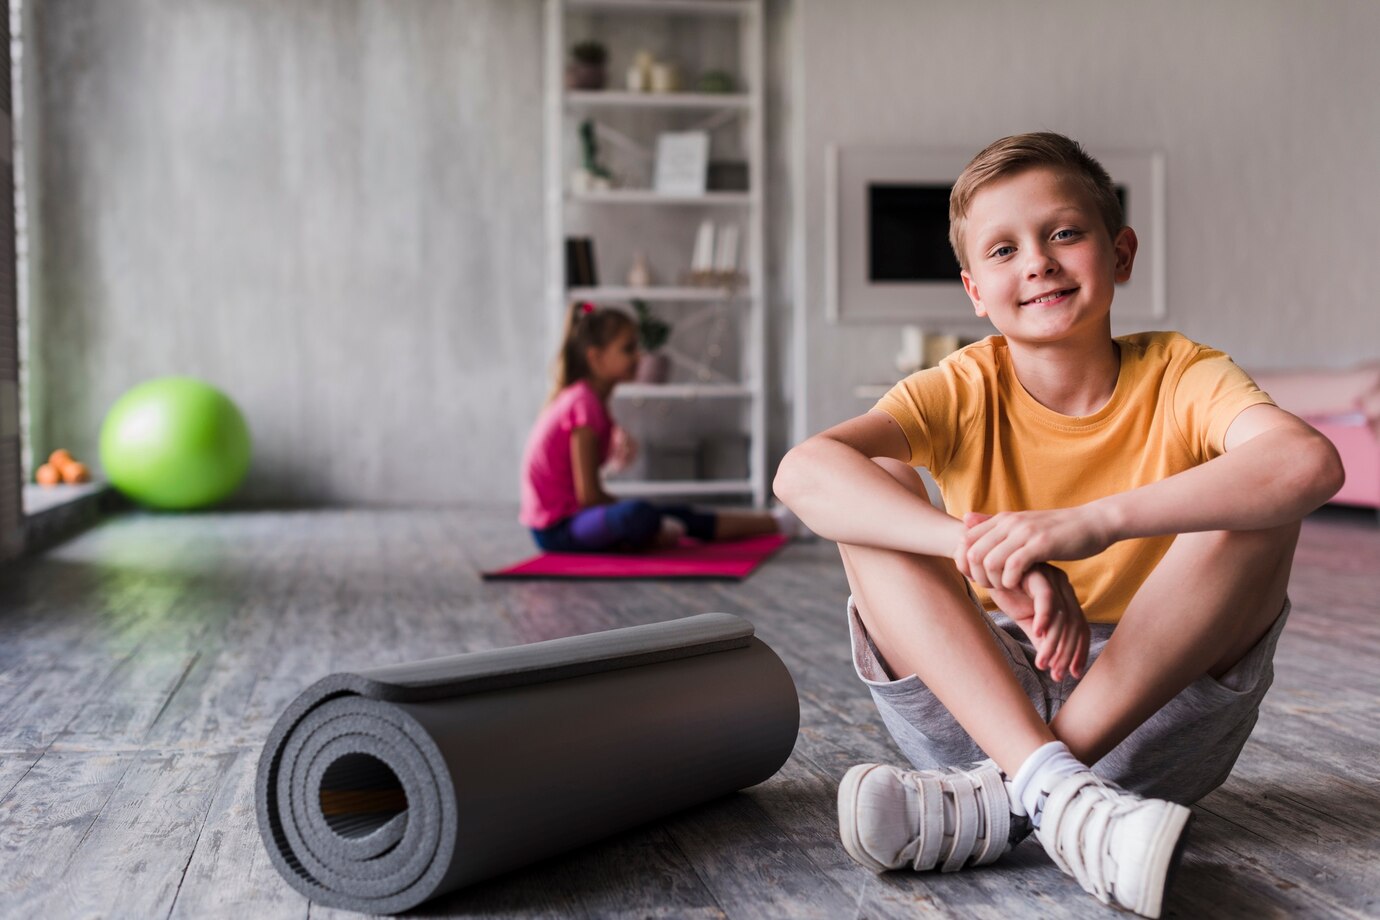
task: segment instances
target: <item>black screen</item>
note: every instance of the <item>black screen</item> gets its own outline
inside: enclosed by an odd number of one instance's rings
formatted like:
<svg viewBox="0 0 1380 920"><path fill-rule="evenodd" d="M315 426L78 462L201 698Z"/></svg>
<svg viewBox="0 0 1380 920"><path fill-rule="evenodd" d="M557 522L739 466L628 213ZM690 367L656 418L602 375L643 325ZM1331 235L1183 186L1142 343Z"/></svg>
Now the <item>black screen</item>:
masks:
<svg viewBox="0 0 1380 920"><path fill-rule="evenodd" d="M948 242L948 208L951 185L868 184L868 234L869 281L878 282L957 281L960 270Z"/></svg>
<svg viewBox="0 0 1380 920"><path fill-rule="evenodd" d="M951 185L868 184L868 242L869 282L957 281L961 272L948 241L948 210ZM1127 187L1118 184L1115 189L1124 211L1128 213Z"/></svg>

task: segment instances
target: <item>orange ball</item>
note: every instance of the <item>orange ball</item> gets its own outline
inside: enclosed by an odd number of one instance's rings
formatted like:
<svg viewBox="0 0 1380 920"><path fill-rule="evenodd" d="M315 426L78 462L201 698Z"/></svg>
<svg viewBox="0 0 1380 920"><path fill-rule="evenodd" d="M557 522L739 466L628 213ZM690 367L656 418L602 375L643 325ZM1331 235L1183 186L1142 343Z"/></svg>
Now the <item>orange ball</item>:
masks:
<svg viewBox="0 0 1380 920"><path fill-rule="evenodd" d="M46 487L55 486L61 482L61 476L58 469L50 463L45 463L38 468L35 475L36 482L40 485Z"/></svg>
<svg viewBox="0 0 1380 920"><path fill-rule="evenodd" d="M85 464L77 461L72 461L61 466L59 470L63 481L69 484L75 484L89 481L90 477L89 471Z"/></svg>
<svg viewBox="0 0 1380 920"><path fill-rule="evenodd" d="M65 465L74 461L74 459L68 450L64 448L60 448L53 451L50 455L47 462L50 465L60 470Z"/></svg>

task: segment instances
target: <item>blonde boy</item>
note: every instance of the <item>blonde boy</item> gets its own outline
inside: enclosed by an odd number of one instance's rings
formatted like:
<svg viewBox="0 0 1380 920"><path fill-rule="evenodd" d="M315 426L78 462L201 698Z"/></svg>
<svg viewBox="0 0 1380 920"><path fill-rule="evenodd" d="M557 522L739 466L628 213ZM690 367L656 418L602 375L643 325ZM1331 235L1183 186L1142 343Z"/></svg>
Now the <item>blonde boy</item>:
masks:
<svg viewBox="0 0 1380 920"><path fill-rule="evenodd" d="M1250 732L1271 677L1273 647L1290 609L1285 591L1301 519L1341 487L1341 463L1327 439L1277 406L1224 354L1169 332L1112 337L1110 315L1115 284L1129 279L1138 247L1105 171L1072 140L1046 133L1003 138L977 154L951 194L951 240L973 308L1000 332L899 383L871 411L806 440L785 456L775 481L775 493L815 532L838 543L852 593L848 613L855 664L897 743L916 771L867 763L850 769L839 789L841 835L849 855L872 870L954 868L995 860L1031 828L1056 863L1099 899L1155 918L1185 837L1191 803L1224 781ZM927 466L943 492L947 513L930 505L913 466Z"/></svg>

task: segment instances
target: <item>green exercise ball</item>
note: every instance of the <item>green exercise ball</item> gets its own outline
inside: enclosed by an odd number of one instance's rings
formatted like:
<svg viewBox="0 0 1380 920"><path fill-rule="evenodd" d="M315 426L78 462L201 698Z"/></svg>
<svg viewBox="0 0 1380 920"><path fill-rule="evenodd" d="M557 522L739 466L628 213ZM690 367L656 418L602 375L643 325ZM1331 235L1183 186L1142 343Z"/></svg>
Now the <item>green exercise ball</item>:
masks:
<svg viewBox="0 0 1380 920"><path fill-rule="evenodd" d="M228 396L203 381L187 377L165 377L139 384L120 397L108 412L100 432L100 457L107 479L121 492L142 505L165 510L184 510L204 507L225 499L240 485L250 465L251 438L243 415Z"/></svg>

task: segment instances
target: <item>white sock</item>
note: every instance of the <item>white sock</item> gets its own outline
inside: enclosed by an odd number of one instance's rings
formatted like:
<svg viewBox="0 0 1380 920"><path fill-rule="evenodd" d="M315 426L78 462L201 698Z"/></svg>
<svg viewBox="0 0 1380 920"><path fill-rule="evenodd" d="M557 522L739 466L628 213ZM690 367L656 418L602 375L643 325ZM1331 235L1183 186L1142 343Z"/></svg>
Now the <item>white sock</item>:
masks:
<svg viewBox="0 0 1380 920"><path fill-rule="evenodd" d="M1041 746L1027 758L1010 782L1010 791L1014 805L1018 805L1031 819L1034 826L1039 827L1041 814L1045 800L1049 794L1062 779L1080 772L1088 771L1088 767L1075 758L1063 742L1054 741Z"/></svg>

